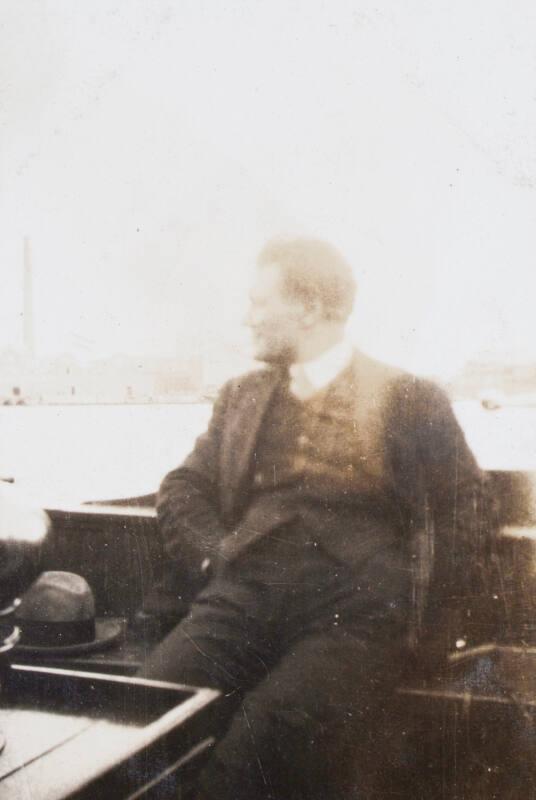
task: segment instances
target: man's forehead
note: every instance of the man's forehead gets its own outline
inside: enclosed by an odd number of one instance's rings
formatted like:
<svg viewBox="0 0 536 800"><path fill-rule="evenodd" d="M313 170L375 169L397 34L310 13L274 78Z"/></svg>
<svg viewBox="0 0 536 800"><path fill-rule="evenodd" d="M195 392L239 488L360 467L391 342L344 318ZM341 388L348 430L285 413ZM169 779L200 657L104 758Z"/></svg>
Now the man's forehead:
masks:
<svg viewBox="0 0 536 800"><path fill-rule="evenodd" d="M257 266L253 274L250 290L250 296L255 297L278 294L281 292L282 285L281 278L281 271L279 265L275 264L270 264Z"/></svg>

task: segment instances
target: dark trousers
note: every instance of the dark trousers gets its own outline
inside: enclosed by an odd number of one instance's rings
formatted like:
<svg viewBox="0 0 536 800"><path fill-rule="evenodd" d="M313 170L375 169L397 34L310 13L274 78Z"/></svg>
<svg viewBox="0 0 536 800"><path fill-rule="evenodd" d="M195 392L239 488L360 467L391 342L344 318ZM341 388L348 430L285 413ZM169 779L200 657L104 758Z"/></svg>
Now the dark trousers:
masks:
<svg viewBox="0 0 536 800"><path fill-rule="evenodd" d="M404 569L401 558L390 549L376 555L358 570L337 562L303 532L288 529L266 537L229 564L224 566L195 600L187 617L171 632L149 657L142 674L146 677L218 688L224 693L220 739L200 779L202 797L212 800L343 800L368 797L366 787L380 748L375 723L391 701L390 690L400 671L402 643L409 597L409 573Z"/></svg>

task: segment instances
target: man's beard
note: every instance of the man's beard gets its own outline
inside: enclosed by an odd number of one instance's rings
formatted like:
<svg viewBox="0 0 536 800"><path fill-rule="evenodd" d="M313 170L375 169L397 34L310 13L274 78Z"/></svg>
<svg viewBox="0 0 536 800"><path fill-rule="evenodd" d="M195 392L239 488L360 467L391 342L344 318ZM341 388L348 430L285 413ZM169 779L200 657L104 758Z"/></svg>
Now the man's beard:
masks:
<svg viewBox="0 0 536 800"><path fill-rule="evenodd" d="M278 349L268 350L268 349L257 356L257 360L265 363L270 366L281 367L288 367L296 361L296 349L289 345Z"/></svg>

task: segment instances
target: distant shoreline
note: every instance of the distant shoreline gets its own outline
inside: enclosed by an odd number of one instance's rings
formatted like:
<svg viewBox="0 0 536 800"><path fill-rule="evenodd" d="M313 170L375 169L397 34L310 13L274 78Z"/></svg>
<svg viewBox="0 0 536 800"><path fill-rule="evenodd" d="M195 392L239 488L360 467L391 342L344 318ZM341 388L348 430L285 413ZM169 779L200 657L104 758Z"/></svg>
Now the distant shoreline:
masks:
<svg viewBox="0 0 536 800"><path fill-rule="evenodd" d="M74 402L56 401L33 403L7 403L0 405L0 408L7 408L14 409L27 408L76 407L92 407L111 406L134 407L145 406L149 407L164 406L197 405L211 405L215 400L206 398L204 399L167 400L145 401L134 401L130 402L120 401L96 401Z"/></svg>

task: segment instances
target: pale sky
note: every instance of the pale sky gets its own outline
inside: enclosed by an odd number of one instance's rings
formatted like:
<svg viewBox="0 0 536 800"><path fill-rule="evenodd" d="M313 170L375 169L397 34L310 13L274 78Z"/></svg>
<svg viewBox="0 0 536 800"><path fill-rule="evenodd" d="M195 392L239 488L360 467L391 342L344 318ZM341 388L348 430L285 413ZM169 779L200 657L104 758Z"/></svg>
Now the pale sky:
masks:
<svg viewBox="0 0 536 800"><path fill-rule="evenodd" d="M23 236L30 237L35 288L35 324L38 353L72 352L84 358L121 352L164 354L231 347L242 353L247 341L240 323L255 255L268 236L303 232L331 240L353 263L361 292L350 330L355 341L372 354L419 371L447 376L475 354L508 354L521 359L536 356L536 46L536 5L533 0L329 0L249 0L144 0L92 0L91 4L64 0L3 0L0 9L1 264L0 347L21 344L21 287Z"/></svg>

